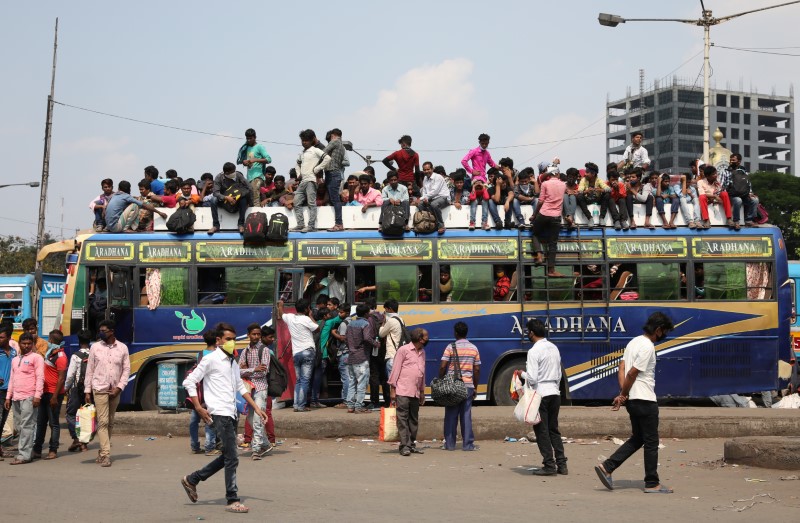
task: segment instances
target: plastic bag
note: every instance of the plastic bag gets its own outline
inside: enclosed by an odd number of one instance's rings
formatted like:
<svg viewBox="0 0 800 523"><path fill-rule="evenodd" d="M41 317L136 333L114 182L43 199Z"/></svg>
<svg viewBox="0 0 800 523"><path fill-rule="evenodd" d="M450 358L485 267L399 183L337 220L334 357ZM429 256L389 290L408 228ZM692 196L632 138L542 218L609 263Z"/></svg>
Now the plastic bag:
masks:
<svg viewBox="0 0 800 523"><path fill-rule="evenodd" d="M382 407L380 415L379 438L380 441L386 441L390 442L399 441L399 432L397 426L396 408L392 407Z"/></svg>
<svg viewBox="0 0 800 523"><path fill-rule="evenodd" d="M86 404L79 408L76 417L76 424L75 429L79 442L85 444L90 442L94 437L97 430L96 409L94 405L90 404Z"/></svg>
<svg viewBox="0 0 800 523"><path fill-rule="evenodd" d="M526 384L523 388L523 393L514 411L514 415L517 420L528 424L535 425L541 421L539 414L539 408L541 401L541 397L536 390L532 389Z"/></svg>
<svg viewBox="0 0 800 523"><path fill-rule="evenodd" d="M523 384L522 373L523 371L519 370L515 370L512 375L510 386L510 394L513 401L518 401L522 393Z"/></svg>

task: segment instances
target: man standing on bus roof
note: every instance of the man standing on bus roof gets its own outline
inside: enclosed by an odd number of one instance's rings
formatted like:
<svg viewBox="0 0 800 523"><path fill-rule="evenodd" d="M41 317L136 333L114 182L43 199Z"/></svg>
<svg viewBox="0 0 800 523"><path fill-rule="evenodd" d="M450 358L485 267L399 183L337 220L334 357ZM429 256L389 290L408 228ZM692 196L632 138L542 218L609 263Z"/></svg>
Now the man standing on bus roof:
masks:
<svg viewBox="0 0 800 523"><path fill-rule="evenodd" d="M546 338L547 330L544 324L538 319L531 319L527 325L529 340L535 343L527 353L526 371L523 376L529 386L542 397L539 409L540 423L533 425L538 447L543 459L543 468L534 469L533 474L539 476L568 475L567 461L558 425L558 419L560 408L560 393L559 386L562 375L560 354L558 348Z"/></svg>
<svg viewBox="0 0 800 523"><path fill-rule="evenodd" d="M256 143L256 131L250 127L245 132L246 143L239 149L237 157L237 164L241 164L247 168L247 173L246 177L250 187L250 192L251 206L255 207L260 205L261 187L266 183L265 174L267 164L271 163L272 159L262 144Z"/></svg>
<svg viewBox="0 0 800 523"><path fill-rule="evenodd" d="M424 454L422 450L418 450L415 442L417 438L419 407L425 403L425 348L429 340L428 332L421 328L416 328L411 333L411 342L398 348L391 374L389 378L391 401L397 408L397 423L400 440L399 453L403 456L408 456L412 453Z"/></svg>
<svg viewBox="0 0 800 523"><path fill-rule="evenodd" d="M30 334L33 340L34 349L40 356L44 357L48 349L48 342L38 336L38 321L34 318L27 318L22 323L23 332Z"/></svg>
<svg viewBox="0 0 800 523"><path fill-rule="evenodd" d="M111 320L104 320L98 324L98 337L100 341L95 342L90 349L84 382L85 401L90 404L93 393L97 419L97 433L100 444L100 448L96 462L103 467L109 467L113 464L110 456L111 446L111 436L113 429L115 412L120 402L120 395L127 385L130 374L130 363L128 347L115 338L115 322Z"/></svg>
<svg viewBox="0 0 800 523"><path fill-rule="evenodd" d="M631 137L631 144L627 146L623 154L623 159L618 163L617 167L620 172L627 172L629 169L638 167L645 171L649 170L650 162L648 151L641 145L643 134L639 131L635 131Z"/></svg>
<svg viewBox="0 0 800 523"><path fill-rule="evenodd" d="M4 323L0 325L0 432L5 425L10 411L5 406L11 371L11 362L17 355L17 351L10 344L13 328L10 324ZM2 449L0 445L0 461L3 458Z"/></svg>
<svg viewBox="0 0 800 523"><path fill-rule="evenodd" d="M292 343L293 361L297 378L294 394L294 412L306 412L311 410L307 405L309 397L311 379L315 362L316 346L313 334L320 326L310 317L311 311L310 302L306 299L299 299L295 305L296 313L284 313L284 303L282 299L277 304L275 321L286 321Z"/></svg>
<svg viewBox="0 0 800 523"><path fill-rule="evenodd" d="M217 348L213 353L203 358L197 366L183 382L196 411L207 424L213 423L217 436L222 440L223 452L204 467L182 478L181 483L191 502L196 504L198 497L196 486L224 468L227 505L225 511L236 513L246 513L250 510L240 501L236 479L236 471L239 463L236 437L238 416L236 406L236 392L240 393L253 411L263 422L267 422L267 415L253 399L242 381L239 366L234 356L236 345L236 335L234 326L226 323L221 323L216 326L217 336ZM203 407L197 395L197 385L202 381L204 401L207 407Z"/></svg>
<svg viewBox="0 0 800 523"><path fill-rule="evenodd" d="M468 391L467 398L457 405L445 407L444 428L444 450L455 450L457 429L460 421L462 437L462 450L467 451L478 450L478 446L474 445L474 436L472 425L471 409L474 400L477 395L477 386L480 376L480 356L477 347L467 340L468 327L465 322L459 321L454 326L455 342L445 348L439 370L439 378L443 378L447 373L454 374L457 359L460 373Z"/></svg>
<svg viewBox="0 0 800 523"><path fill-rule="evenodd" d="M613 401L612 410L618 410L624 404L628 412L632 428L632 436L609 458L594 468L605 488L613 490L612 473L640 448L644 445L645 493L673 493L672 489L660 483L658 472L658 453L659 437L658 432L659 412L655 390L655 377L656 357L654 343L663 341L674 327L672 321L662 312L654 312L648 319L643 328L644 333L630 341L625 349L618 373L620 393Z"/></svg>

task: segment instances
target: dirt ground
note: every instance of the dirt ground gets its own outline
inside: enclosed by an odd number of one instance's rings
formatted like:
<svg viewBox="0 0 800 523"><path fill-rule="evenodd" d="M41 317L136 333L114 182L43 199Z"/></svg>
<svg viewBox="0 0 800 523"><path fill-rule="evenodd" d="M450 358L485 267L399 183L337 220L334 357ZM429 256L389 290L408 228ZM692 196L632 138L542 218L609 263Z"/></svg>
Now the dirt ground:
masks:
<svg viewBox="0 0 800 523"><path fill-rule="evenodd" d="M224 513L224 481L222 472L199 486L200 501L192 505L179 484L180 478L213 458L190 454L187 438L123 436L114 439L114 466L104 469L93 463L98 443L92 443L88 454L61 453L58 459L14 467L0 461L0 484L4 521L40 521L52 518L87 521L183 521L235 519L245 521L448 521L528 521L536 519L571 521L619 521L633 518L631 510L648 521L782 521L797 517L800 506L800 480L780 480L800 473L727 465L722 462L723 440L662 440L659 472L663 483L676 489L672 495L643 494L642 452L636 454L614 474L616 489L608 492L599 482L592 467L617 448L613 441L579 440L565 444L570 475L542 478L532 476L529 469L541 463L535 443L480 441L479 452L440 451L438 441L419 442L426 454L401 457L393 444L356 438L339 441L286 440L262 461L252 461L247 453L241 455L238 477L239 494L252 511L247 516Z"/></svg>

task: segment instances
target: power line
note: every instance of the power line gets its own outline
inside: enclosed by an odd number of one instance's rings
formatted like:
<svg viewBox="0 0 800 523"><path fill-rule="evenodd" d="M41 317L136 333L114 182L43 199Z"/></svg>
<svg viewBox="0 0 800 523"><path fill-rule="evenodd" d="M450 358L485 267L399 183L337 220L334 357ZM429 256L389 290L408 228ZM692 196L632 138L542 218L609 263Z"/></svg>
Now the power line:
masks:
<svg viewBox="0 0 800 523"><path fill-rule="evenodd" d="M714 47L723 49L754 53L759 54L774 55L783 56L800 57L800 54L788 53L783 53L767 51L757 50L760 48L745 48L731 47L713 44Z"/></svg>

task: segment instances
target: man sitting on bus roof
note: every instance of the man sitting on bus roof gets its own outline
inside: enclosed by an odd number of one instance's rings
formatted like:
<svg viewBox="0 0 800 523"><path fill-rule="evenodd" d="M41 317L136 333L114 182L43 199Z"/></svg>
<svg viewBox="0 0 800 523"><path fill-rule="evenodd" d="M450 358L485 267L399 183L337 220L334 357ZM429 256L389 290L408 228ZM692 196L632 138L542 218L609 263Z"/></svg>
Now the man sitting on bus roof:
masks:
<svg viewBox="0 0 800 523"><path fill-rule="evenodd" d="M209 236L220 230L218 209L220 205L225 211L233 213L238 212L238 229L241 234L244 230L245 215L248 207L250 187L243 174L237 171L235 165L227 161L223 166L223 171L214 178L213 197L210 202L212 217L212 226L208 231Z"/></svg>
<svg viewBox="0 0 800 523"><path fill-rule="evenodd" d="M109 232L119 233L122 232L135 232L139 224L140 216L140 207L158 214L166 220L166 214L158 210L150 204L139 201L134 198L130 195L131 186L128 181L123 180L118 183L118 191L111 199L106 207L106 226Z"/></svg>

